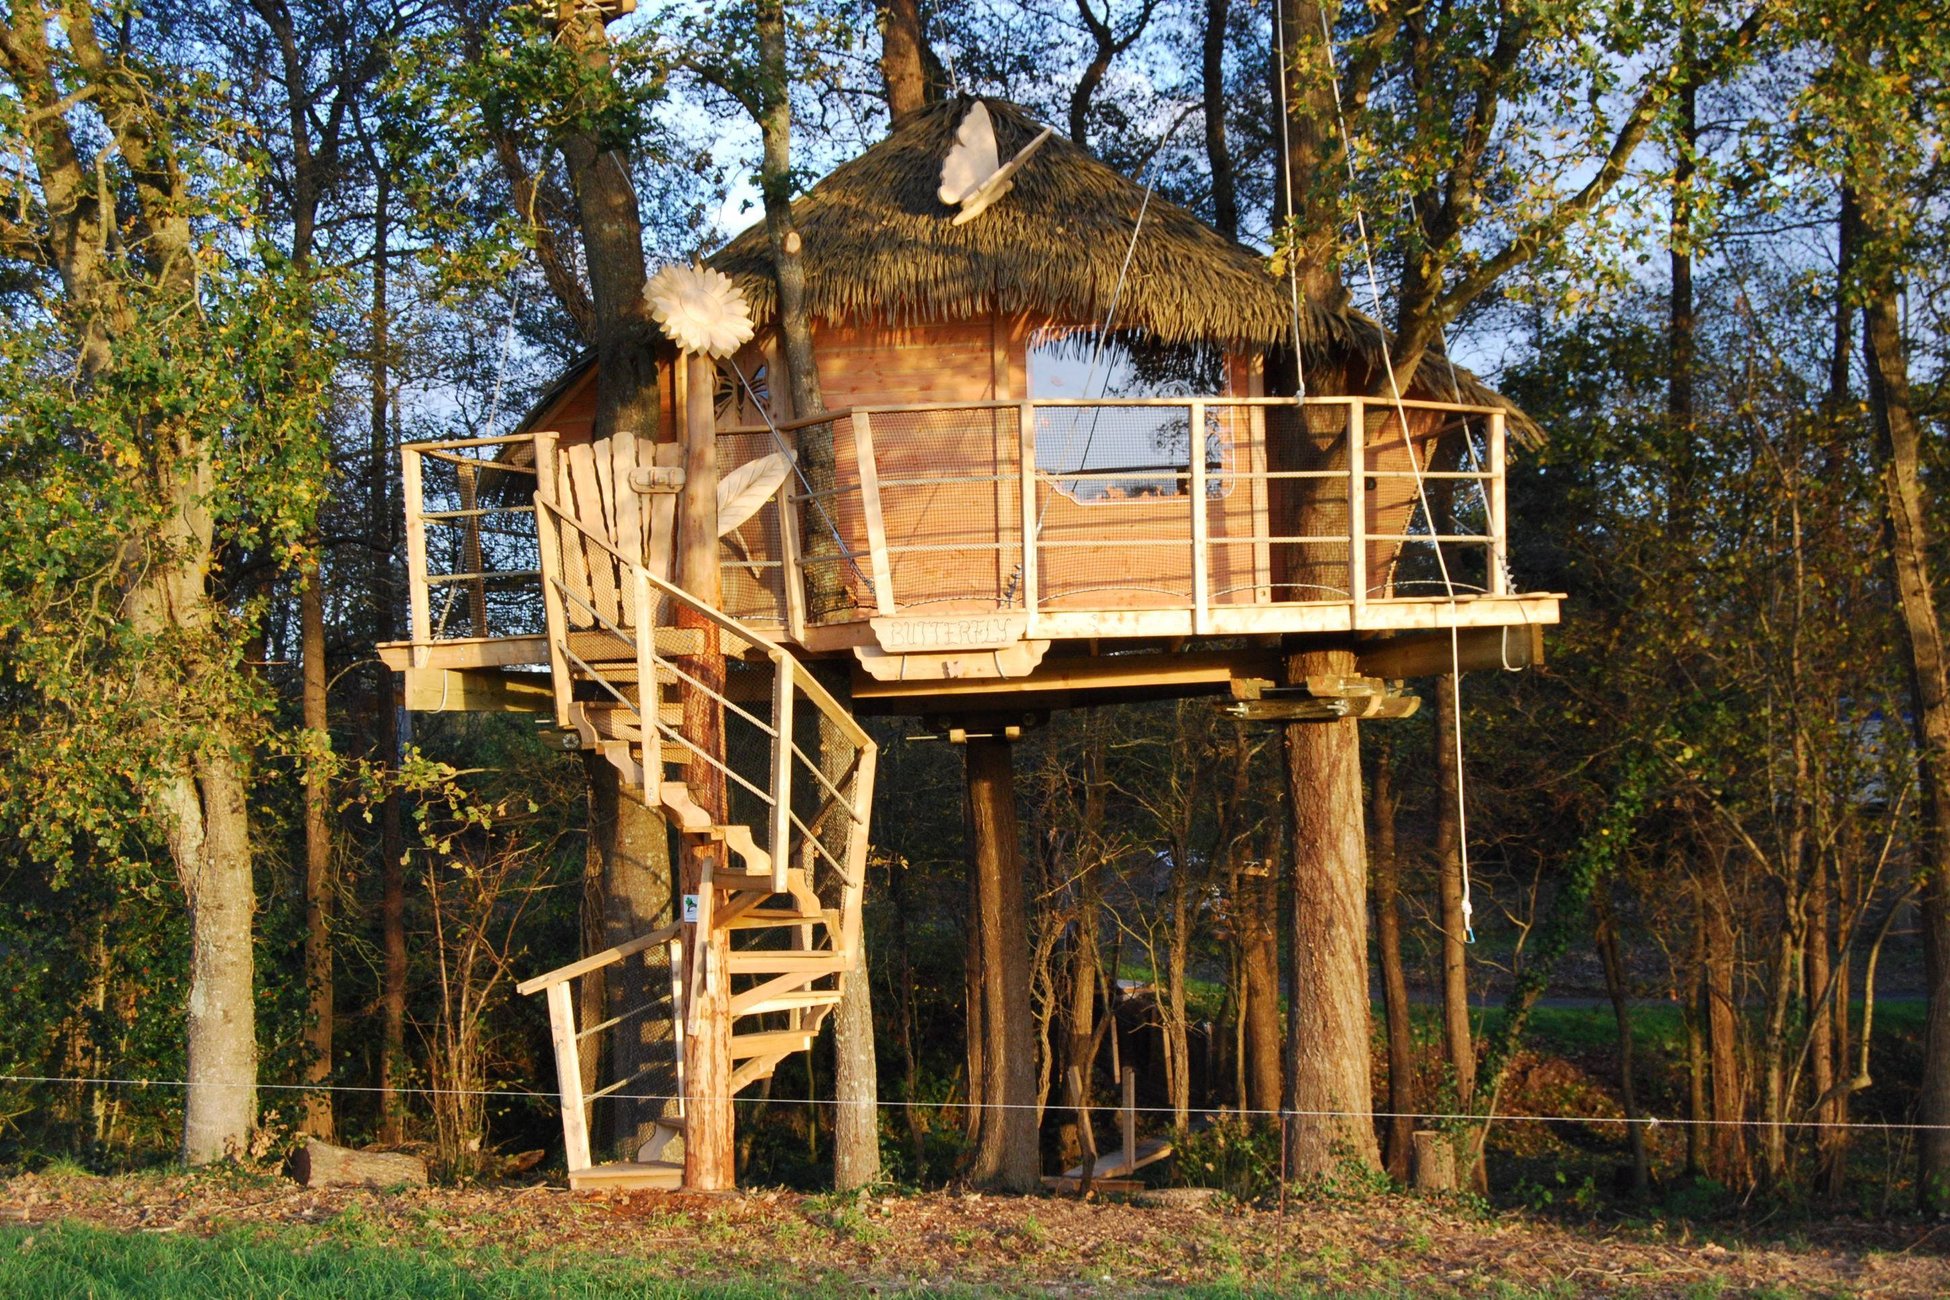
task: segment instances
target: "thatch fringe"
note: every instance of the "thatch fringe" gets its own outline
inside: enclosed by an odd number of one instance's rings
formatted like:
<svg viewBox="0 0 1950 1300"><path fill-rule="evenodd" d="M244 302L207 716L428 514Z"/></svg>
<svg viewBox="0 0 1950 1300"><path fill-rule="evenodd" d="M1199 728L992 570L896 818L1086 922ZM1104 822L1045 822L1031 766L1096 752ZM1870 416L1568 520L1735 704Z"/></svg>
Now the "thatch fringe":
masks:
<svg viewBox="0 0 1950 1300"><path fill-rule="evenodd" d="M914 113L897 124L886 139L832 171L794 202L792 215L803 239L809 311L828 320L875 320L892 325L1023 312L1061 322L1096 324L1117 296L1116 330L1169 345L1198 345L1288 353L1294 332L1291 292L1258 251L1227 239L1185 209L1154 194L1146 206L1142 187L1059 134L1017 173L1013 190L978 219L958 227L937 195L941 164L970 101L959 97ZM1306 368L1381 372L1386 333L1373 319L1346 307L1302 303L1299 331ZM767 234L761 221L707 260L739 283L761 325L776 312L776 286ZM1043 129L1023 108L988 98L1001 156L1006 159ZM1426 366L1416 394L1445 399L1452 394L1447 367ZM1470 374L1458 372L1462 401L1510 406ZM1514 408L1519 436L1536 432ZM1132 261L1120 295L1118 287L1127 251ZM1143 228L1132 250L1132 231L1143 208Z"/></svg>

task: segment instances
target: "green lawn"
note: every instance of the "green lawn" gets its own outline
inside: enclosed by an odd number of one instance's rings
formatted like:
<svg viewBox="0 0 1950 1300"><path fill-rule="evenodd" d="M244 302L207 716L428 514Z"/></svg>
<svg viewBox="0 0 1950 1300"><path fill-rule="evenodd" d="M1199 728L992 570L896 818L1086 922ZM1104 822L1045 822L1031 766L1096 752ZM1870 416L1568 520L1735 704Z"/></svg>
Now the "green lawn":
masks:
<svg viewBox="0 0 1950 1300"><path fill-rule="evenodd" d="M676 1297L728 1300L810 1300L866 1294L870 1284L878 1294L961 1298L1038 1292L964 1287L949 1281L914 1282L837 1276L824 1282L676 1280L641 1262L582 1253L509 1259L493 1251L434 1251L357 1245L294 1233L232 1232L209 1237L124 1233L73 1224L0 1231L0 1295L12 1300L69 1300L73 1297L328 1298L335 1300L514 1300L529 1297L601 1297L605 1300ZM1219 1285L1174 1286L1168 1294L1209 1300L1278 1295L1394 1298L1414 1294L1410 1288L1345 1289L1328 1284L1269 1289ZM1496 1293L1514 1300L1573 1293L1504 1284ZM1119 1281L1101 1294L1162 1296L1167 1292Z"/></svg>

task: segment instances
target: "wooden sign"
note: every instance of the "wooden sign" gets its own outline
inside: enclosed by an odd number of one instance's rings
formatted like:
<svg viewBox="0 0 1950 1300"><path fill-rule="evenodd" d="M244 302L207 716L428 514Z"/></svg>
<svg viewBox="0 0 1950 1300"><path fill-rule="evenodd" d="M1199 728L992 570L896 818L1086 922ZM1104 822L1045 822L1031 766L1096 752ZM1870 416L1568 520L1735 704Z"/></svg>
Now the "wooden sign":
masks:
<svg viewBox="0 0 1950 1300"><path fill-rule="evenodd" d="M891 653L951 652L965 650L999 649L1023 640L1027 629L1027 616L1019 613L999 612L988 614L882 617L870 621L881 648Z"/></svg>

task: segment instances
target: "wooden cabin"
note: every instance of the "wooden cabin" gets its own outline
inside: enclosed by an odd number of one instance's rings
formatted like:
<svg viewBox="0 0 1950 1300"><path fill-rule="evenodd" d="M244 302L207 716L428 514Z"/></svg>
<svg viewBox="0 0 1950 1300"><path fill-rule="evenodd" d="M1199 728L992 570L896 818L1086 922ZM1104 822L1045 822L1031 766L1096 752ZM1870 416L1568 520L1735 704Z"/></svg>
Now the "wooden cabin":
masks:
<svg viewBox="0 0 1950 1300"><path fill-rule="evenodd" d="M1301 309L1264 260L1060 138L1051 140L992 209L958 227L934 191L964 103L915 113L885 141L838 168L796 202L826 414L810 419L789 409L770 322L775 298L762 223L709 260L742 287L761 326L757 339L717 369L721 471L781 450L833 464L830 486L797 473L767 507L723 541L724 611L809 657L850 658L861 707L923 714L982 695L998 708L1155 688L1225 690L1271 663L1219 662L1239 638L1304 637L1354 645L1382 677L1446 668L1449 626L1468 629L1470 662L1527 662L1558 598L1509 589L1503 478L1510 441L1534 434L1524 418L1470 376L1432 365L1403 399L1320 395L1370 392L1382 370L1382 331L1356 312ZM408 529L415 558L413 642L391 654L410 673L409 699L492 689L427 673L545 663L532 548L501 556L482 534L506 532L508 513L464 513L509 498L506 466L532 466L532 435L554 433L565 499L604 528L639 520L645 561L668 577L670 499L627 489L630 469L674 462L685 375L672 352L663 366L663 425L615 447L591 445L597 368L587 360L560 381L507 441L408 449ZM1004 156L1041 129L1020 108L988 101ZM1420 505L1423 494L1453 500L1460 523L1437 535ZM1412 647L1440 641L1440 661Z"/></svg>
<svg viewBox="0 0 1950 1300"><path fill-rule="evenodd" d="M1533 660L1560 598L1514 590L1507 575L1506 458L1529 424L1473 378L1444 368L1403 395L1369 396L1385 366L1383 331L1354 311L1296 303L1262 258L1058 137L1027 161L1002 199L965 224L937 196L943 159L969 106L965 100L919 111L795 202L825 411L791 411L780 375L771 263L762 226L747 231L709 260L744 291L758 329L751 343L713 369L670 348L660 358L660 426L592 439L598 375L592 360L570 369L512 434L404 448L412 638L383 648L413 709L528 709L549 717L567 747L600 751L637 797L728 856L683 884L696 915L522 985L549 997L572 1185L673 1185L681 1174L665 1150L594 1160L588 1106L632 1079L584 1092L576 981L622 961L668 960L674 1077L687 1107L715 1104L809 1046L856 961L876 751L856 712L916 713L954 731L1023 712L1131 698L1216 694L1244 717L1399 716L1413 705L1387 679ZM700 444L716 448L721 592L706 599L677 585L678 469ZM1299 646L1352 650L1355 675L1285 683L1281 656ZM1041 130L1020 108L988 103L1005 158ZM719 1081L687 1092L685 1069L707 1037L724 1064ZM762 461L783 473L733 511L724 494ZM844 704L809 670L821 661L851 677ZM684 1111L722 1146L730 1111Z"/></svg>

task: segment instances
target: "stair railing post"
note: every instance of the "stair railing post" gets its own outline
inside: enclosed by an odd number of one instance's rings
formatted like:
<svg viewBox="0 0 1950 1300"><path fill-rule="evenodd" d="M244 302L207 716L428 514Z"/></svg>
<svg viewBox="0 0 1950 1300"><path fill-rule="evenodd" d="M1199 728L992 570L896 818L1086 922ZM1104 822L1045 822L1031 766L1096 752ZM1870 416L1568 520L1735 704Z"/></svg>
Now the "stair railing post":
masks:
<svg viewBox="0 0 1950 1300"><path fill-rule="evenodd" d="M561 595L563 573L557 491L556 451L557 433L545 431L534 434L535 465L538 480L535 492L537 533L547 641L556 726L565 731L571 728L572 679L566 653L567 637L566 618Z"/></svg>
<svg viewBox="0 0 1950 1300"><path fill-rule="evenodd" d="M654 649L656 629L652 588L648 571L640 566L633 566L632 571L637 618L634 630L638 681L638 701L644 787L647 798L654 807L663 772L659 726L661 714L661 689L657 677Z"/></svg>
<svg viewBox="0 0 1950 1300"><path fill-rule="evenodd" d="M773 719L775 734L773 739L770 823L768 841L773 887L776 892L786 891L789 865L794 749L795 662L788 656L781 654L774 658Z"/></svg>
<svg viewBox="0 0 1950 1300"><path fill-rule="evenodd" d="M571 1176L592 1166L582 1085L574 1008L568 980L549 985L546 993L557 1072L567 1169Z"/></svg>

